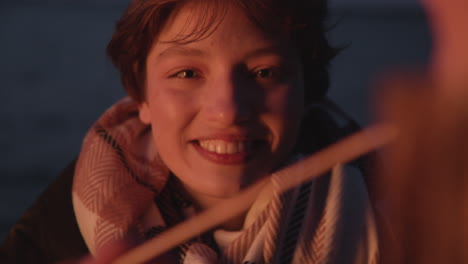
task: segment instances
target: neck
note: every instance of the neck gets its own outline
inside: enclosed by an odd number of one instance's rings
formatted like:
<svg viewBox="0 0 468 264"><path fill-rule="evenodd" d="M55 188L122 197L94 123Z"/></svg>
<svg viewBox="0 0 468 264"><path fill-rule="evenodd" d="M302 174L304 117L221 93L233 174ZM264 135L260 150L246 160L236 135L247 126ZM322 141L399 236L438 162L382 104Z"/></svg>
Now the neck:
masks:
<svg viewBox="0 0 468 264"><path fill-rule="evenodd" d="M196 212L199 213L212 207L221 202L225 200L225 198L220 198L198 193L184 186L184 190L189 197L191 201L193 201L195 206ZM225 230L230 231L237 231L242 229L245 219L246 213L241 215L227 221L221 225L219 227Z"/></svg>

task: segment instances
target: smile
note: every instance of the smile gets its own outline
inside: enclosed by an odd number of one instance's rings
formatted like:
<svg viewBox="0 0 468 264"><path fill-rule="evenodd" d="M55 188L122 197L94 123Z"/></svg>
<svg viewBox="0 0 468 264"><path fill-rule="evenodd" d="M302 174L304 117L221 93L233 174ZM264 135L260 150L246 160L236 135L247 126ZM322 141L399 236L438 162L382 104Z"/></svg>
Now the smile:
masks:
<svg viewBox="0 0 468 264"><path fill-rule="evenodd" d="M235 141L215 140L201 140L203 141L199 141L199 145L204 149L211 152L219 154L233 154L245 152L246 150L250 149L251 143L251 141Z"/></svg>
<svg viewBox="0 0 468 264"><path fill-rule="evenodd" d="M247 163L252 157L257 155L259 150L265 145L263 140L241 140L209 139L199 140L192 141L193 145L200 155L209 160L216 163L223 164L236 164Z"/></svg>

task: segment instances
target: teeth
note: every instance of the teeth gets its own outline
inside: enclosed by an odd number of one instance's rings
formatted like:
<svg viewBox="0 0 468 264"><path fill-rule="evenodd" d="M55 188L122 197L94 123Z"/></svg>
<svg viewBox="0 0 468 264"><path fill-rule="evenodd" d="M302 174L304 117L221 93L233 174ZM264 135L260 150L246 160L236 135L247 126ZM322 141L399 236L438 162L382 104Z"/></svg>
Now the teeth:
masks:
<svg viewBox="0 0 468 264"><path fill-rule="evenodd" d="M233 154L243 152L247 149L249 145L250 145L248 141L238 141L230 142L222 140L206 140L202 141L199 141L200 146L205 149L211 152L214 152L220 154Z"/></svg>
<svg viewBox="0 0 468 264"><path fill-rule="evenodd" d="M222 154L227 153L227 147L226 145L228 144L217 144L216 147L216 151L214 152Z"/></svg>
<svg viewBox="0 0 468 264"><path fill-rule="evenodd" d="M209 151L214 152L216 151L216 145L214 144L209 144L208 142L207 148Z"/></svg>

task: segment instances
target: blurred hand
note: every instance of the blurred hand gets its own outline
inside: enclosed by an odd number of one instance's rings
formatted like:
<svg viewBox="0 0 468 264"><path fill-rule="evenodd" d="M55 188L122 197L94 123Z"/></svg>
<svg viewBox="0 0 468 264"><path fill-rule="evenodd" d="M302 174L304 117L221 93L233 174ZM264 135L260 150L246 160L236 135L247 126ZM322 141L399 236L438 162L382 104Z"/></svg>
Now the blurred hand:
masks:
<svg viewBox="0 0 468 264"><path fill-rule="evenodd" d="M467 0L422 0L432 29L434 42L431 61L427 73L423 74L403 73L387 79L383 82L384 94L377 100L382 119L396 123L401 133L397 141L383 152L383 164L379 172L380 187L378 191L385 193L388 198L387 215L396 241L384 243L383 256L383 263L409 263L413 264L432 263L468 263L468 161L468 31Z"/></svg>
<svg viewBox="0 0 468 264"><path fill-rule="evenodd" d="M465 89L460 87L467 83L467 71L468 53L467 49L468 45L468 18L467 14L468 8L468 0L420 0L427 14L428 20L432 30L433 42L432 59L430 67L432 78L440 85L441 93L449 93L453 95L453 89Z"/></svg>
<svg viewBox="0 0 468 264"><path fill-rule="evenodd" d="M426 77L413 75L409 77L400 77L386 81L387 92L380 102L384 119L394 123L400 128L400 134L396 142L383 151L383 163L379 173L380 187L378 191L386 194L387 200L386 214L396 241L384 244L384 263L409 263L413 264L432 263L468 263L468 179L468 97L450 98L440 96L438 87Z"/></svg>

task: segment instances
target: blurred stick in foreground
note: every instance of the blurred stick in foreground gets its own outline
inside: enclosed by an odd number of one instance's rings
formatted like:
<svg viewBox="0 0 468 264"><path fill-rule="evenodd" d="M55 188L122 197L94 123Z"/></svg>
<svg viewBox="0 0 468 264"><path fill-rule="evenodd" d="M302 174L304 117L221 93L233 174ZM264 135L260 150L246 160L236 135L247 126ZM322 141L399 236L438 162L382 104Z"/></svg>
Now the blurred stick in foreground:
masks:
<svg viewBox="0 0 468 264"><path fill-rule="evenodd" d="M264 178L232 198L222 202L209 209L208 209L146 242L142 245L128 251L113 262L117 264L132 263L143 263L152 259L168 251L176 246L233 218L248 210L258 195L266 192L269 196L273 190L272 181L275 180L281 182L279 192L283 192L295 186L319 176L325 173L335 165L348 162L371 151L373 151L389 143L397 137L397 130L393 125L383 124L370 127L352 135L304 159L274 173L268 178Z"/></svg>

